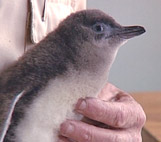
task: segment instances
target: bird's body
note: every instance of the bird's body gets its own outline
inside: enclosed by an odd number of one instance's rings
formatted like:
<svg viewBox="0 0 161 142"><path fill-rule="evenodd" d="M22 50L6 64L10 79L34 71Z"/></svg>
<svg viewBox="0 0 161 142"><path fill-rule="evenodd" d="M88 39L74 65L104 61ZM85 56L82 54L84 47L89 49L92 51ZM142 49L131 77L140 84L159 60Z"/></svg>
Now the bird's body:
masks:
<svg viewBox="0 0 161 142"><path fill-rule="evenodd" d="M44 90L39 92L39 97L35 99L33 104L28 108L27 109L27 115L23 121L19 124L17 135L18 133L21 142L38 141L43 141L50 142L55 141L61 123L67 119L80 119L81 117L73 112L74 108L74 105L80 97L84 97L89 96L94 97L98 92L105 82L106 81L103 82L98 80L94 82L95 79L93 77L89 77L85 74L81 74L73 73L66 78L61 77L50 81L47 86ZM32 137L34 133L35 137Z"/></svg>
<svg viewBox="0 0 161 142"><path fill-rule="evenodd" d="M137 27L125 28L116 23L112 18L100 11L96 10L88 10L84 11L81 11L71 15L61 22L57 29L51 33L35 47L29 51L16 62L0 73L0 79L0 142L55 142L57 141L59 126L66 119L80 119L81 117L74 112L74 105L80 97L95 97L103 87L107 81L109 70L113 62L120 45L125 42L129 38L138 35L144 32L143 27ZM21 97L16 95L21 94Z"/></svg>

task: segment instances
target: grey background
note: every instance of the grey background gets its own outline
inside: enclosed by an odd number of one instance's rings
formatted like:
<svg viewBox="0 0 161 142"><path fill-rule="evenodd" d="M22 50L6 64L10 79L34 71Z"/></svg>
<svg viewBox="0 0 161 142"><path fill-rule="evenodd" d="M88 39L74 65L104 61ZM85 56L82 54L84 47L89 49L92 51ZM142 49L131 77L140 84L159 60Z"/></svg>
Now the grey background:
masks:
<svg viewBox="0 0 161 142"><path fill-rule="evenodd" d="M93 8L102 10L110 15L118 22L123 25L140 25L144 26L147 32L140 36L130 40L123 46L120 48L119 52L110 72L109 78L109 82L113 83L118 87L126 91L130 92L153 91L161 91L161 1L159 0L119 0L87 0L87 8L93 9Z"/></svg>

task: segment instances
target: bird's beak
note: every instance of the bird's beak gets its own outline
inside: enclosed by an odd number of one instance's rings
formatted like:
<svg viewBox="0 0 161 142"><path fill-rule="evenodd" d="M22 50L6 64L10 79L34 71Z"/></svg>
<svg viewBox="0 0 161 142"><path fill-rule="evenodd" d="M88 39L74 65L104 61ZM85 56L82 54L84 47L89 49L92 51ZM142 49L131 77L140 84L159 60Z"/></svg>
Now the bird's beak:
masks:
<svg viewBox="0 0 161 142"><path fill-rule="evenodd" d="M132 37L138 36L144 33L145 31L145 29L143 27L139 26L124 26L120 28L119 27L119 31L118 29L115 34L119 36L120 38L127 39L134 38Z"/></svg>

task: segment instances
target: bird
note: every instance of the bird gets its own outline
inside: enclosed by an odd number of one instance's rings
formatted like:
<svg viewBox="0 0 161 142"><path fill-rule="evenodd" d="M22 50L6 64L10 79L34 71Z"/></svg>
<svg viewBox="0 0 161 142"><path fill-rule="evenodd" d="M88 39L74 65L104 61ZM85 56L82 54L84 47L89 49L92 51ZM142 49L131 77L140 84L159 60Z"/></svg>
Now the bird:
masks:
<svg viewBox="0 0 161 142"><path fill-rule="evenodd" d="M145 31L144 27L140 26L123 26L116 22L112 17L100 10L96 9L89 9L76 12L71 14L61 22L55 30L50 33L41 41L16 61L2 71L0 73L0 142L56 142L58 139L60 124L67 119L74 119L81 120L82 116L74 112L74 105L79 98L92 97L96 97L107 82L110 69L120 47L131 38L143 34Z"/></svg>

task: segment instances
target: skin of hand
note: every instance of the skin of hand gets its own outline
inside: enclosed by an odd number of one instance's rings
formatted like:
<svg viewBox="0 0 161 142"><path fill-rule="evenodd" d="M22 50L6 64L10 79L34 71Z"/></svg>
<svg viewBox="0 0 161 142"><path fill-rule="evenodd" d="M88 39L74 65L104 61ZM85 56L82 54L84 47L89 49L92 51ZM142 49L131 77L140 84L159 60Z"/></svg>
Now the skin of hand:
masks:
<svg viewBox="0 0 161 142"><path fill-rule="evenodd" d="M75 111L79 113L92 120L91 123L83 122L85 121L67 120L61 124L60 129L60 137L59 142L115 142L142 142L141 133L142 128L146 120L146 117L144 112L141 106L127 93L119 89L112 85L113 84L108 83L102 90L101 92L98 96L98 98L80 98L77 103L75 107Z"/></svg>

